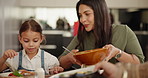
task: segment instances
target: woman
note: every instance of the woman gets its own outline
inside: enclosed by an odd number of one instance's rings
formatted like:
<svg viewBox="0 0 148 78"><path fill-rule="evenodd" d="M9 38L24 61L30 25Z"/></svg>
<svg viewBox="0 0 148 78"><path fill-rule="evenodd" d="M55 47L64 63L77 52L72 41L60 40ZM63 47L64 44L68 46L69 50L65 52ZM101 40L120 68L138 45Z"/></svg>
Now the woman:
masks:
<svg viewBox="0 0 148 78"><path fill-rule="evenodd" d="M122 62L128 62L136 64L142 63L144 61L144 57L139 43L137 38L133 31L127 26L125 25L111 25L110 15L108 11L107 4L106 6L105 0L80 0L77 4L76 6L77 14L79 21L80 22L79 25L78 35L75 37L74 38L68 46L67 48L73 52L77 52L79 50L80 51L93 49L98 48L107 48L108 50L108 57L106 58L107 62L108 60L113 63L115 63L119 61ZM60 65L66 69L70 67L74 64L82 65L81 64L81 63L76 60L71 53L68 53L67 51L63 51L65 52L59 57ZM77 48L78 50L76 50Z"/></svg>

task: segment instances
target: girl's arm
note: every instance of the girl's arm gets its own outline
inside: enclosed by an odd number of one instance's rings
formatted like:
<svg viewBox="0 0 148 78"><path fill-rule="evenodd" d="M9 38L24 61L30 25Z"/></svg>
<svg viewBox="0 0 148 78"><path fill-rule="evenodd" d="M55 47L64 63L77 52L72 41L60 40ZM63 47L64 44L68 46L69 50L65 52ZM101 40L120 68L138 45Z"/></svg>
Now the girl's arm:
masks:
<svg viewBox="0 0 148 78"><path fill-rule="evenodd" d="M19 54L13 50L8 50L4 52L4 54L0 59L0 72L1 72L7 68L9 67L5 64L5 63L8 58L11 58L9 59L13 58Z"/></svg>
<svg viewBox="0 0 148 78"><path fill-rule="evenodd" d="M1 57L0 60L0 72L1 72L7 68L9 67L5 64L5 63L7 59L3 57Z"/></svg>

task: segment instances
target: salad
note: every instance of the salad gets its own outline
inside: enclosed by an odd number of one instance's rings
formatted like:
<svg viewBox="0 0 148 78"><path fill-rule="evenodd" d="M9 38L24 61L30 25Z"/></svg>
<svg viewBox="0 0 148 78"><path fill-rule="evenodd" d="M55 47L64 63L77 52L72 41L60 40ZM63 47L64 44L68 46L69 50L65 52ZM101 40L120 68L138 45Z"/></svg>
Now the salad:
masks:
<svg viewBox="0 0 148 78"><path fill-rule="evenodd" d="M19 77L27 76L34 75L35 75L35 72L24 70L18 70L20 71L15 71L9 74L8 76Z"/></svg>

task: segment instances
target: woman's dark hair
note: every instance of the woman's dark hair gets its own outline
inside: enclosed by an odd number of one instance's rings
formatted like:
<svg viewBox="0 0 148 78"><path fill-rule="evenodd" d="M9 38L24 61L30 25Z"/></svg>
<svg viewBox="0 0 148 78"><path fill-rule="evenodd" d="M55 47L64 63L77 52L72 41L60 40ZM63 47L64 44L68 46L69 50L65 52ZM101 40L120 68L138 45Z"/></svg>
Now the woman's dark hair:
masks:
<svg viewBox="0 0 148 78"><path fill-rule="evenodd" d="M41 27L35 20L31 19L26 21L21 25L21 26L19 30L20 37L23 31L24 32L28 30L30 30L36 32L40 32L38 33L42 34L42 28Z"/></svg>
<svg viewBox="0 0 148 78"><path fill-rule="evenodd" d="M81 46L79 45L82 45L82 49L84 50L84 39L87 33L85 29L84 31L84 27L80 21L79 10L79 6L82 4L89 6L94 12L94 29L92 30L94 34L95 38L95 48L100 48L107 44L111 43L111 38L112 28L111 24L110 15L108 11L109 9L107 7L105 0L80 0L77 4L76 6L77 14L79 21L78 37L79 44L75 47L77 48Z"/></svg>

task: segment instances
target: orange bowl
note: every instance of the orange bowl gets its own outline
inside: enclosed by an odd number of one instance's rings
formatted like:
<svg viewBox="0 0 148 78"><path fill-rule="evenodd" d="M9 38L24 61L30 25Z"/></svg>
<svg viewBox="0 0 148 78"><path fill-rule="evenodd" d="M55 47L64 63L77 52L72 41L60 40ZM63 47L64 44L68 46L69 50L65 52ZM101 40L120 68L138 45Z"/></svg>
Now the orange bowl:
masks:
<svg viewBox="0 0 148 78"><path fill-rule="evenodd" d="M99 49L95 49L83 51L76 53L75 53L74 57L83 64L88 65L93 65L103 60L107 55L107 49L103 48L97 48Z"/></svg>

